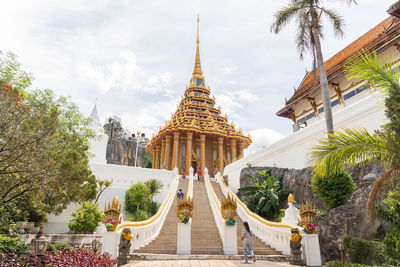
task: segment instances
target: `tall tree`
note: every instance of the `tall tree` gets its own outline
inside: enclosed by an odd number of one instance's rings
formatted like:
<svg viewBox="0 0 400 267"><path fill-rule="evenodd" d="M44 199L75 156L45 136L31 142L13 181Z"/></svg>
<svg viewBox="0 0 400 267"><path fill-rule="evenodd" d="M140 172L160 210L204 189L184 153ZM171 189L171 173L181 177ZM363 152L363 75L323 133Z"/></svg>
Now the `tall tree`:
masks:
<svg viewBox="0 0 400 267"><path fill-rule="evenodd" d="M20 65L12 53L4 54L0 50L0 188L0 205L16 201L22 196L28 196L31 200L41 204L44 211L49 212L59 212L66 207L69 203L94 198L96 194L96 181L88 166L89 152L89 138L94 137L93 132L88 129L89 121L82 116L75 105L63 97L58 98L49 90L28 90L31 83L31 75L20 69Z"/></svg>
<svg viewBox="0 0 400 267"><path fill-rule="evenodd" d="M311 152L310 164L314 166L314 171L317 175L324 176L342 172L344 169L358 164L362 166L370 161L381 165L386 170L375 183L371 191L367 205L368 210L372 223L374 223L375 214L374 205L376 197L380 192L385 182L391 179L397 180L400 176L400 72L398 68L393 66L394 60L390 58L380 62L376 53L368 54L367 53L352 61L346 68L350 79L365 80L370 87L382 93L385 98L385 113L389 120L387 124L383 125L382 129L372 134L364 129L345 129L337 132L328 139L322 140Z"/></svg>
<svg viewBox="0 0 400 267"><path fill-rule="evenodd" d="M333 121L330 99L327 75L326 73L320 40L323 36L322 30L323 26L321 17L323 15L332 22L335 35L339 37L343 36L343 31L344 23L343 19L336 11L323 7L324 0L290 0L289 4L274 14L274 21L271 27L271 31L277 34L292 20L296 20L297 26L296 44L300 55L300 59L303 59L304 53L310 51L314 57L314 63L317 62L318 65L319 77L325 116L325 120L328 134L334 132ZM336 1L348 3L346 4L357 3L353 0L338 0ZM314 64L314 80L318 79L316 78L315 64Z"/></svg>

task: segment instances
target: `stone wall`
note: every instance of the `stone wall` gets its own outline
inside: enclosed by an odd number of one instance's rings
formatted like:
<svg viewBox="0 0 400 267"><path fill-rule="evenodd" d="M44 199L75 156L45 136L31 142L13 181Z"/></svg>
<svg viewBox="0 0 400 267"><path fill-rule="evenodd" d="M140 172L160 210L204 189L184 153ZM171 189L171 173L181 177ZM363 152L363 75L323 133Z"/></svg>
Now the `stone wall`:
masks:
<svg viewBox="0 0 400 267"><path fill-rule="evenodd" d="M318 233L320 237L321 252L324 259L338 259L339 255L336 242L337 239L345 234L362 237L368 239L374 238L379 232L388 230L386 224L378 219L374 227L371 226L369 218L366 211L366 204L371 190L376 179L383 173L382 169L374 165L368 165L362 168L358 167L347 170L350 172L357 187L345 205L332 209L326 214L318 216ZM297 169L293 169L270 167L249 167L242 170L240 176L240 187L248 186L253 183L247 178L247 173L261 180L261 175L257 173L259 170L270 171L274 178L283 174L283 187L286 189L291 189L298 203L308 200L316 204L317 208L325 208L323 201L315 196L310 186L312 168Z"/></svg>

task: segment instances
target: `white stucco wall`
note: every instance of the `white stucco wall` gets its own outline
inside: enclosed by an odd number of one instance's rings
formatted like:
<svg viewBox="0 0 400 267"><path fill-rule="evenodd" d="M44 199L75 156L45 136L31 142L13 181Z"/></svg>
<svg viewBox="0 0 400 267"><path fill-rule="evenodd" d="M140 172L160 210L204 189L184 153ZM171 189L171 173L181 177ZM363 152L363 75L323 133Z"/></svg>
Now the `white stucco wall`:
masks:
<svg viewBox="0 0 400 267"><path fill-rule="evenodd" d="M326 129L324 117L319 118L307 127L286 137L271 145L259 151L249 155L233 163L226 166L224 170L224 175L228 175L229 186L235 193L239 187L240 183L239 179L241 170L249 164L253 166L273 166L287 168L303 168L307 166L307 155L311 149L318 141L326 136ZM370 131L378 128L387 121L384 111L384 107L382 99L378 99L377 95L370 91L365 93L365 97L354 103L347 103L339 109L334 109L333 116L334 126L335 130L342 128L353 128L361 126Z"/></svg>
<svg viewBox="0 0 400 267"><path fill-rule="evenodd" d="M140 181L144 182L151 179L156 179L161 180L164 186L161 193L155 197L155 201L162 203L167 194L175 176L173 171L153 169L126 166L109 164L90 163L90 167L97 179L113 181L110 188L106 189L100 197L98 202L101 210L104 211L104 205L113 199L114 195L118 197L121 203L123 210L124 208L124 199L126 190L132 185ZM76 210L77 204L71 204L61 214L56 216L52 214L48 215L48 219L44 229L46 233L64 233L68 232L68 224L71 218L71 213ZM105 231L104 227L99 227L97 232ZM124 218L127 214L123 214Z"/></svg>

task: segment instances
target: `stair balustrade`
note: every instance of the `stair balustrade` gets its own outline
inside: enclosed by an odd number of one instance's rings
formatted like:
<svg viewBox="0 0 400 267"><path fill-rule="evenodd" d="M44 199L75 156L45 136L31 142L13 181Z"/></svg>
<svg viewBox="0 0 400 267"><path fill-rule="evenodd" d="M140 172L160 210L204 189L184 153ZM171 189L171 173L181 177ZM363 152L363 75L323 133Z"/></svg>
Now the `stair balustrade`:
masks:
<svg viewBox="0 0 400 267"><path fill-rule="evenodd" d="M301 233L302 228L299 226L285 223L273 222L267 220L249 210L247 206L237 197L225 183L221 174L218 172L215 177L220 186L223 193L225 197L229 194L235 198L237 203L237 213L242 220L243 221L247 221L253 234L258 237L261 241L286 255L290 255L290 244L291 228L299 228Z"/></svg>
<svg viewBox="0 0 400 267"><path fill-rule="evenodd" d="M118 225L116 230L120 235L123 228L130 228L134 238L132 241L131 252L144 246L148 244L157 237L164 223L166 217L169 211L170 211L171 205L175 197L179 182L179 176L178 171L175 167L174 171L175 173L175 178L168 193L167 197L166 197L155 215L148 219L144 221L133 222L125 221Z"/></svg>
<svg viewBox="0 0 400 267"><path fill-rule="evenodd" d="M204 180L207 194L217 228L221 238L223 245L224 254L232 255L236 255L238 253L237 246L237 242L236 225L230 226L226 226L224 218L222 216L221 203L218 198L211 184L207 169L205 169L204 174Z"/></svg>

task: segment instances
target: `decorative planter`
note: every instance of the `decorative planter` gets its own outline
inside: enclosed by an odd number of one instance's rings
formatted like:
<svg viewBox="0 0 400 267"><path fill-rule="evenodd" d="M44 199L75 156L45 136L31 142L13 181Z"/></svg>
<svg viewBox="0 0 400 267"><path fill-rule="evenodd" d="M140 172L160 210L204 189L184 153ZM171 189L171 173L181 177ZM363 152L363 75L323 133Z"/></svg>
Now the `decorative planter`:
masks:
<svg viewBox="0 0 400 267"><path fill-rule="evenodd" d="M28 231L32 229L34 226L35 222L27 222L27 226L25 227L29 230Z"/></svg>
<svg viewBox="0 0 400 267"><path fill-rule="evenodd" d="M29 222L23 221L17 221L16 224L18 228L23 229L27 228L27 223Z"/></svg>
<svg viewBox="0 0 400 267"><path fill-rule="evenodd" d="M41 227L35 227L35 226L31 228L30 231L31 234L37 234L39 232L40 228Z"/></svg>

